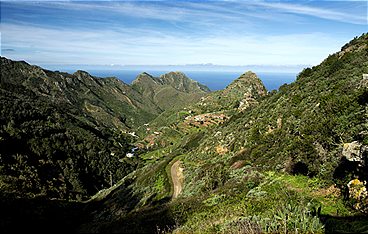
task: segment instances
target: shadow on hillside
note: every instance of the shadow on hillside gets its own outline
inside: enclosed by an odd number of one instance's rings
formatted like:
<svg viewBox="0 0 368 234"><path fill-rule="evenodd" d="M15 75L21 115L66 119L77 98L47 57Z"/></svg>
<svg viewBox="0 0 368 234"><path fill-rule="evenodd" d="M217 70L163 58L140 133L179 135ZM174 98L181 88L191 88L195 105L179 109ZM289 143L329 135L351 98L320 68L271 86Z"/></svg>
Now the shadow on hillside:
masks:
<svg viewBox="0 0 368 234"><path fill-rule="evenodd" d="M327 215L321 215L320 218L325 227L325 233L367 233L368 231L368 216L366 215L353 216L343 217L339 217Z"/></svg>
<svg viewBox="0 0 368 234"><path fill-rule="evenodd" d="M84 203L71 202L58 200L48 200L44 198L30 199L12 199L2 198L0 202L0 227L1 233L71 233L75 232L76 228L85 216L84 213Z"/></svg>
<svg viewBox="0 0 368 234"><path fill-rule="evenodd" d="M129 186L132 181L126 181L126 183L100 200L86 203L61 200L49 200L46 198L24 199L17 199L4 196L0 194L0 232L3 233L161 233L164 231L169 231L176 224L167 203L171 200L171 197L166 197L159 200L153 200L147 199L145 207L137 209L142 197L133 192Z"/></svg>
<svg viewBox="0 0 368 234"><path fill-rule="evenodd" d="M87 233L160 233L164 230L169 230L175 223L167 204L171 199L171 197L166 197L156 201L154 201L148 198L144 207L137 208L143 197L133 192L129 185L133 182L131 181L125 181L125 184L121 185L119 188L112 192L103 199L102 200L88 203L89 204L83 209L89 212L85 213L85 218L78 228L76 232Z"/></svg>
<svg viewBox="0 0 368 234"><path fill-rule="evenodd" d="M175 221L172 216L169 208L165 205L160 205L162 206L158 206L140 209L139 211L132 213L107 225L100 227L99 232L104 233L161 233L170 232L175 226Z"/></svg>

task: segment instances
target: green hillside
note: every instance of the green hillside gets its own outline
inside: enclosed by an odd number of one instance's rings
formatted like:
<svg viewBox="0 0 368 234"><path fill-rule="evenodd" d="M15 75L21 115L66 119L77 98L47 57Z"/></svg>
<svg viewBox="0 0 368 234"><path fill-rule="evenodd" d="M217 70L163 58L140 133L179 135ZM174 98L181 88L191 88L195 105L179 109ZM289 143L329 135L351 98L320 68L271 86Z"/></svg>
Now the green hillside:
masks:
<svg viewBox="0 0 368 234"><path fill-rule="evenodd" d="M105 188L118 181L137 167L139 160L124 157L134 147L130 144L136 140L135 129L157 116L163 110L152 100L116 78L101 78L95 77L83 71L78 71L73 74L49 71L26 63L14 61L1 57L1 65L0 100L1 104L0 115L0 161L1 192L19 197L25 197L44 196L48 198L79 199L86 199L101 189ZM178 79L174 76L170 78L174 82ZM177 100L171 98L174 107ZM189 90L183 90L183 94L188 94Z"/></svg>
<svg viewBox="0 0 368 234"><path fill-rule="evenodd" d="M31 66L23 62L14 62L1 57L0 110L0 159L0 183L2 196L29 198L40 196L76 200L85 199L99 190L122 178L137 167L137 161L124 159L126 153L129 149L129 136L122 133L120 129L127 128L125 117L121 112L113 112L114 101L108 103L102 99L104 95L111 98L107 91L99 87L115 81L111 80L102 81L92 77L83 72L78 72L74 75L55 73ZM97 112L90 112L89 108L95 108ZM104 121L108 116L112 121ZM117 109L125 106L116 105Z"/></svg>
<svg viewBox="0 0 368 234"><path fill-rule="evenodd" d="M96 196L103 208L95 211L96 215L84 224L80 230L104 232L144 232L161 231L179 233L219 233L300 232L305 233L366 232L368 228L366 215L368 199L365 194L367 177L367 127L368 120L367 91L368 55L368 35L364 34L345 45L340 52L331 55L319 65L302 71L294 83L282 86L279 91L275 91L259 99L265 93L259 92L255 103L242 110L238 110L239 104L230 108L225 104L223 108L229 110L229 119L221 123L199 127L184 125L186 113L181 120L179 111L177 115L167 114L168 122L173 124L164 128L162 119L153 121L160 130L175 131L178 137L163 132L161 142L167 136L171 136L171 144L157 145L154 150L140 155L146 165L124 179L121 185L113 188L103 196ZM172 165L179 160L184 180L178 197L169 201L174 192ZM116 213L124 214L122 218L100 219ZM254 80L244 86L263 87L253 84ZM198 108L198 113L205 113L205 109ZM193 106L189 106L185 111L190 111Z"/></svg>
<svg viewBox="0 0 368 234"><path fill-rule="evenodd" d="M255 73L247 71L223 90L210 93L205 87L177 72L155 77L145 73L140 74L130 87L113 79L98 79L81 72L71 75L51 73L53 77L81 79L87 87L102 86L77 92L83 99L77 98L74 84L71 90L43 76L48 72L37 67L29 71L29 65L2 59L1 97L0 144L2 205L8 209L0 210L0 228L5 231L22 229L16 222L25 223L35 230L54 231L55 224L64 232L102 233L368 233L368 191L368 34L363 34L344 45L340 51L327 57L321 64L301 71L294 83L281 86L279 90L268 93ZM123 132L137 131L139 138ZM81 198L91 198L83 203L72 200ZM89 97L91 90L98 95L99 99ZM83 109L85 101L94 105ZM63 199L51 203L50 197ZM18 197L26 197L30 202L25 202ZM149 100L147 105L138 99ZM133 157L124 157L127 152ZM124 92L129 93L127 101ZM20 209L12 210L15 205ZM114 115L118 120L112 121Z"/></svg>
<svg viewBox="0 0 368 234"><path fill-rule="evenodd" d="M152 103L150 99L143 97L129 86L116 78L108 78L106 79L94 77L83 71L78 71L73 74L49 71L36 66L32 66L24 62L18 62L9 60L5 58L1 58L2 76L2 81L3 89L10 90L12 85L17 85L16 91L23 89L31 91L36 95L47 99L53 103L59 105L73 106L81 111L81 116L89 116L103 124L107 127L121 128L121 129L133 126L138 126L154 118L160 111L156 105Z"/></svg>
<svg viewBox="0 0 368 234"><path fill-rule="evenodd" d="M147 73L143 72L132 82L132 88L142 94L142 96L147 97L151 100L163 111L178 108L183 106L188 105L197 101L202 97L206 95L210 90L205 86L187 77L184 73L178 72L171 72L163 75L159 77L154 77Z"/></svg>
<svg viewBox="0 0 368 234"><path fill-rule="evenodd" d="M262 82L255 73L248 71L236 79L223 90L212 92L203 97L198 101L193 104L166 110L149 123L149 127L139 128L141 135L146 136L141 143L150 148L157 148L157 146L166 146L173 143L189 134L201 131L205 131L208 127L226 122L232 116L237 113L242 112L247 109L258 104L261 99L265 96L267 92ZM161 133L158 135L153 133Z"/></svg>

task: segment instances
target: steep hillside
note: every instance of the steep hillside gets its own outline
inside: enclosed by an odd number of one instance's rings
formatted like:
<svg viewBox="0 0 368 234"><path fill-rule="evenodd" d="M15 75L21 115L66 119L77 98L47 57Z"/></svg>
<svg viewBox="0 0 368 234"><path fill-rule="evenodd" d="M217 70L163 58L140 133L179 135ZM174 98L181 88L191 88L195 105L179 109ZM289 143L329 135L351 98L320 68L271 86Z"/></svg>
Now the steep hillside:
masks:
<svg viewBox="0 0 368 234"><path fill-rule="evenodd" d="M368 64L368 34L364 34L345 45L340 52L331 55L319 65L302 71L295 83L281 87L278 92L273 92L258 101L258 105L239 111L221 124L196 131L189 131L180 138L175 138L171 144L140 155L146 165L128 176L117 186L102 195L95 196L103 208L97 209L91 219L81 226L81 231L118 232L140 232L165 231L179 233L217 233L302 232L309 233L364 232L368 230L367 215L368 199L366 193L367 175L368 127L367 84ZM183 176L180 195L176 193L171 179L179 168ZM175 191L176 198L168 202ZM180 168L174 167L179 160ZM113 214L124 214L119 217Z"/></svg>
<svg viewBox="0 0 368 234"><path fill-rule="evenodd" d="M101 78L95 77L83 71L78 71L73 74L49 71L26 63L14 61L1 57L0 100L1 104L0 115L0 156L1 163L0 170L2 192L20 197L44 196L48 198L83 199L119 180L137 167L139 160L125 157L133 146L129 144L136 140L136 128L151 120L166 108L156 106L155 101L161 92L164 96L174 89L169 106L181 105L183 97L186 103L190 103L200 93L204 95L203 86L191 80L181 73L169 73L158 80L163 88L153 97L139 92L116 78ZM150 78L141 83L148 89L158 90L154 83L149 83L155 79ZM179 94L178 100L174 97Z"/></svg>
<svg viewBox="0 0 368 234"><path fill-rule="evenodd" d="M163 111L169 109L178 108L195 102L208 93L209 89L205 85L200 84L196 81L190 79L184 74L180 72L172 72L162 75L159 77L154 77L149 74L144 72L138 76L132 83L132 87L144 96L154 102Z"/></svg>
<svg viewBox="0 0 368 234"><path fill-rule="evenodd" d="M203 137L199 146L191 151L185 158L192 163L185 165L188 185L184 190L184 194L189 194L205 188L212 183L214 189L227 182L233 172L233 168L243 168L246 164L255 170L285 172L319 178L330 184L336 183L345 192L348 182L355 178L364 181L368 179L366 158L368 139L367 131L368 127L367 87L366 76L368 72L368 35L366 34L344 46L340 52L331 55L319 65L312 68L307 68L300 73L296 82L281 87L279 92L273 92L258 105L234 116L227 122ZM357 159L350 159L343 149L348 147L352 144L357 146ZM222 167L222 173L217 177L205 171L215 167ZM203 170L204 176L192 176L197 174Z"/></svg>
<svg viewBox="0 0 368 234"><path fill-rule="evenodd" d="M253 164L268 169L276 168L294 173L299 173L310 176L320 176L331 179L336 165L340 159L339 152L344 144L356 141L362 144L368 144L367 125L367 80L366 76L368 72L367 51L367 35L364 35L343 47L341 52L331 55L319 65L302 71L294 83L280 87L279 92L272 93L258 105L242 113L237 114L228 122L214 131L220 132L215 138L208 134L203 141L199 150L215 157L213 148L208 150L203 150L221 141L221 146L229 148L228 157L238 155L238 159L249 160ZM305 170L299 171L295 168L296 164L305 166Z"/></svg>
<svg viewBox="0 0 368 234"><path fill-rule="evenodd" d="M123 128L134 126L138 126L154 118L160 111L156 105L152 103L150 99L145 98L129 86L116 78L100 78L94 77L83 71L78 71L73 74L49 71L36 66L32 66L24 62L17 62L9 60L5 58L1 58L1 81L4 89L11 89L13 85L17 85L15 92L21 87L26 90L30 90L38 96L47 98L56 105L71 105L79 109L83 115L91 117L108 127Z"/></svg>
<svg viewBox="0 0 368 234"><path fill-rule="evenodd" d="M73 225L83 218L83 204L76 202L90 198L93 194L114 184L139 167L142 159L126 157L133 147L132 143L136 141L135 128L148 122L164 110L157 106L149 96L142 95L130 86L115 78L97 78L83 71L78 71L73 74L54 72L22 62L14 61L1 57L0 102L0 194L1 201L0 229L6 231L22 230L26 227L31 229L53 231L53 227L58 226L61 230L70 231ZM196 82L189 80L183 74L177 78L169 76L161 81L182 88L188 100L195 87ZM177 99L171 98L171 105L176 106ZM15 219L24 225L14 226Z"/></svg>
<svg viewBox="0 0 368 234"><path fill-rule="evenodd" d="M202 112L212 112L224 110L230 110L233 108L237 109L238 111L242 111L253 105L258 103L259 99L267 94L266 89L262 82L254 72L248 71L241 75L240 77L236 79L223 90L218 91L201 100L201 102L197 104L202 110Z"/></svg>
<svg viewBox="0 0 368 234"><path fill-rule="evenodd" d="M102 80L92 77L86 73L79 71L72 75L64 73L52 72L28 64L24 62L15 62L1 57L0 110L0 183L2 196L28 198L39 196L76 200L88 198L99 190L122 178L137 167L137 160L125 159L125 153L129 150L130 136L117 129L127 129L126 114L131 114L134 107L127 102L122 90L129 90L125 84L113 79ZM148 114L143 110L139 110L135 114ZM131 99L136 98L133 90ZM123 113L124 108L129 109Z"/></svg>
<svg viewBox="0 0 368 234"><path fill-rule="evenodd" d="M131 143L138 147L133 157L122 160L127 173L113 186L101 190L85 203L41 203L37 200L2 202L11 212L0 210L0 228L5 231L22 229L13 223L30 223L34 230L52 231L54 223L69 232L136 233L362 233L368 232L368 197L367 193L368 125L368 34L363 34L342 47L341 51L331 55L318 66L304 69L299 75L296 82L267 94L261 82L254 73L247 72L222 91L209 94L196 103L165 112L152 122L143 126L147 139ZM47 165L51 158L78 153L76 168L63 164L63 159L55 160L62 168L83 173L95 170L99 167L86 167L88 160L104 164L104 180L111 170L122 170L110 160L125 150L130 142L126 135L112 134L107 129L96 131L89 123L93 117L76 118L71 114L78 109L65 109L44 100L41 96L23 89L17 89L13 82L7 89L18 90L15 95L2 88L2 104L7 107L1 114L2 133L0 140L1 160L8 160L0 168L3 172L1 188L9 188L6 178L18 181L15 185L27 189L25 180L41 173L44 168L35 165ZM134 85L136 92L154 101L159 90L165 89L188 92L182 82L174 83L168 78L157 78L141 73ZM60 176L60 180L49 180L44 183L55 189L58 181L65 181L67 177ZM7 152L3 146L11 144L21 146L14 152ZM68 154L55 154L59 148L71 150ZM21 175L13 173L20 168L26 173ZM32 150L32 154L23 153L23 148ZM88 151L92 147L93 151L85 156L81 152ZM47 154L48 161L37 160ZM140 166L131 171L128 166L134 167L138 162ZM13 204L17 204L21 209L12 210ZM35 140L26 141L25 134ZM38 176L35 185L45 176ZM72 156L66 162L74 162ZM11 217L22 217L20 221ZM102 163L95 158L97 154ZM36 142L45 142L42 146Z"/></svg>
<svg viewBox="0 0 368 234"><path fill-rule="evenodd" d="M182 92L191 93L204 92L208 92L210 91L208 87L198 82L188 78L184 73L180 72L172 72L165 74L161 75L159 79L163 85L169 85Z"/></svg>
<svg viewBox="0 0 368 234"><path fill-rule="evenodd" d="M186 135L195 132L204 131L209 127L224 123L235 114L257 105L261 99L265 96L267 92L262 82L255 73L248 71L236 79L223 90L212 92L205 96L195 103L184 107L166 110L151 122L149 126L144 129L140 129L143 135L146 134L145 144L149 147L165 146L174 142Z"/></svg>

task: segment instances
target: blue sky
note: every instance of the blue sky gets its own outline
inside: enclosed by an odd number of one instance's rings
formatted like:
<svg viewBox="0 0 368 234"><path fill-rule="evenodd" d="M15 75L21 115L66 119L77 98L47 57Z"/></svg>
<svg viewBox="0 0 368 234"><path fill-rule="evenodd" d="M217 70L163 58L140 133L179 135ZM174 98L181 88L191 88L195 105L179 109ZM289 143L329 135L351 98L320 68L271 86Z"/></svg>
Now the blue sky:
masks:
<svg viewBox="0 0 368 234"><path fill-rule="evenodd" d="M44 1L1 1L1 55L16 60L25 60L30 63L42 65L63 64L86 64L107 65L111 64L134 65L200 64L207 63L226 65L246 65L250 64L273 65L318 64L327 56L339 50L343 44L367 31L367 1L107 1L62 1L58 2Z"/></svg>

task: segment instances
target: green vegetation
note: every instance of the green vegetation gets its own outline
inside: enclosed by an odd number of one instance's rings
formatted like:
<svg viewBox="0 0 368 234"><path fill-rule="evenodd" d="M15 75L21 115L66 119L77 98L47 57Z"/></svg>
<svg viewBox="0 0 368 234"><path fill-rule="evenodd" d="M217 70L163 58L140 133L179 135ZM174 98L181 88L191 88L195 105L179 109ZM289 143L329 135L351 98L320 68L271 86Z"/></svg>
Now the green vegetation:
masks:
<svg viewBox="0 0 368 234"><path fill-rule="evenodd" d="M177 231L207 233L218 232L229 233L249 232L257 230L264 232L323 232L323 225L318 218L316 213L313 214L318 207L319 203L312 198L298 192L292 187L287 185L287 180L281 175L277 175L272 172L265 175L254 172L253 171L246 182L232 186L227 185L223 188L217 190L206 199L205 199L189 213L182 214L184 222ZM257 186L249 186L250 182L254 182Z"/></svg>
<svg viewBox="0 0 368 234"><path fill-rule="evenodd" d="M28 198L33 194L62 194L61 198L74 199L67 191L84 191L88 196L98 181L106 187L113 178L122 178L116 185L97 194L82 207L84 219L73 225L73 229L82 232L185 233L341 233L368 231L367 207L368 102L368 81L362 74L368 74L368 34L364 34L345 45L340 52L331 55L318 66L304 69L298 76L297 81L289 85L283 85L279 90L266 94L263 85L254 73L246 72L224 90L205 95L208 90L181 74L173 73L158 78L142 73L133 84L133 92L150 99L153 105L158 105L158 118L138 128L139 139L123 133L128 126L108 128L101 121L107 115L80 115L76 106L65 104L61 107L46 101L36 92L26 94L15 84L2 84L2 104L0 137L1 160L7 160L0 166L2 191L23 192ZM179 196L171 197L175 190L172 179L172 170L178 170L185 176ZM196 104L184 104L182 97L193 92L199 94L195 99L202 97ZM138 154L130 159L123 156L134 146L139 146ZM97 111L104 106L96 103L88 107ZM179 94L176 104L173 98L166 102L160 101ZM180 159L180 170L172 166ZM41 174L45 169L51 177ZM19 90L12 94L9 90ZM3 146L13 146L3 150Z"/></svg>
<svg viewBox="0 0 368 234"><path fill-rule="evenodd" d="M68 108L69 112L65 112L62 108L39 100L32 99L25 95L18 95L0 90L1 100L0 125L4 127L0 129L1 140L0 145L0 158L1 162L0 175L1 193L9 193L21 197L45 196L51 198L84 199L101 189L110 185L110 180L118 181L137 167L137 161L125 159L120 163L119 159L124 158L125 154L129 147L129 142L124 136L107 129L97 129L92 125L75 117L78 111ZM114 142L121 142L120 146Z"/></svg>
<svg viewBox="0 0 368 234"><path fill-rule="evenodd" d="M0 185L2 193L10 193L20 197L44 196L48 198L79 199L86 199L101 189L105 188L118 181L137 168L140 162L137 157L131 159L124 157L133 147L132 143L137 140L129 133L134 134L134 129L150 121L162 111L151 99L115 78L100 78L94 77L83 71L78 71L73 74L49 71L23 62L17 62L1 57L0 108ZM162 81L173 80L172 84L165 82L172 88L184 84L185 90L177 91L186 94L196 92L196 87L202 93L209 90L181 74L171 73L165 76ZM179 77L176 82L175 76Z"/></svg>
<svg viewBox="0 0 368 234"><path fill-rule="evenodd" d="M137 91L145 97L149 97L161 110L176 109L174 108L182 107L188 105L197 101L202 97L206 95L206 93L210 91L207 87L201 84L186 77L184 73L178 72L172 72L165 74L160 77L154 77L149 74L144 72L139 75L132 83L132 88Z"/></svg>
<svg viewBox="0 0 368 234"><path fill-rule="evenodd" d="M239 110L239 106L229 106L216 101L203 105L218 94L211 94L197 104L178 111L165 112L150 124L154 127L161 129L166 120L172 128L178 131L185 137L177 138L172 150L176 147L181 150L180 159L183 163L185 180L184 189L177 199L169 203L163 200L165 206L149 205L156 211L165 213L168 222L159 228L176 233L228 233L279 232L356 232L367 231L367 222L364 214L352 209L352 205L346 200L347 182L355 178L366 181L367 163L363 168L356 164L348 162L342 154L343 144L355 141L364 144L367 140L367 84L362 75L368 73L368 53L367 47L368 34L357 39L353 40L345 50L330 56L318 66L306 69L300 73L295 83L282 86L278 92L273 92L264 97L260 96L254 98L255 102L244 109ZM188 115L199 115L208 111L225 111L231 118L222 124L198 128L184 124ZM172 158L164 157L155 164L163 168ZM148 190L148 185L135 183L134 189ZM140 209L130 215L139 220ZM356 226L342 225L354 221ZM160 138L166 138L163 133Z"/></svg>

